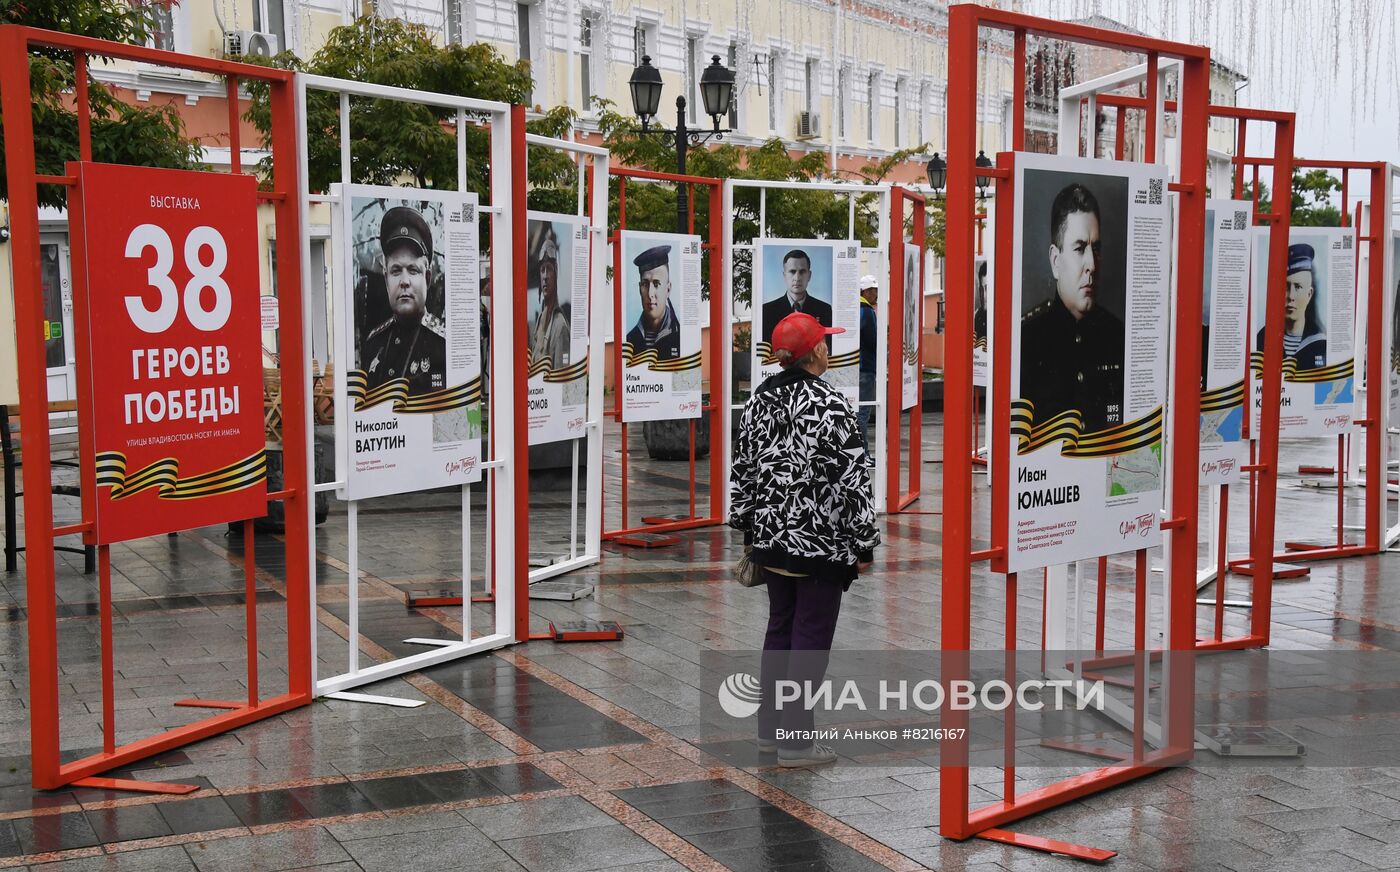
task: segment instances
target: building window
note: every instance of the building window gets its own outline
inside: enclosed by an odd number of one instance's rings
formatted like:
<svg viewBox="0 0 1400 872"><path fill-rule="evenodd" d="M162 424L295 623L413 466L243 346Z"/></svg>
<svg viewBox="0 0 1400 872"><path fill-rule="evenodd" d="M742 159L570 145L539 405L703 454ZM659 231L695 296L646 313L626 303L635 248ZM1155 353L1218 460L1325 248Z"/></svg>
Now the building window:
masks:
<svg viewBox="0 0 1400 872"><path fill-rule="evenodd" d="M528 3L517 3L517 39L518 59L527 62L530 66L532 86L527 96L527 103L534 103L533 87L534 81L534 60L532 52L532 17L533 5Z"/></svg>
<svg viewBox="0 0 1400 872"><path fill-rule="evenodd" d="M578 49L580 92L580 103L581 111L586 112L591 110L594 96L592 84L592 44L594 20L590 14L581 15Z"/></svg>
<svg viewBox="0 0 1400 872"><path fill-rule="evenodd" d="M274 50L279 52L288 49L286 37L286 23L284 5L284 0L253 0L253 14L254 30L266 33L274 39ZM156 4L164 5L169 9L171 4Z"/></svg>
<svg viewBox="0 0 1400 872"><path fill-rule="evenodd" d="M922 82L919 87L918 102L916 108L916 121L917 139L916 146L922 145L928 142L927 129L927 120L930 88L927 82Z"/></svg>
<svg viewBox="0 0 1400 872"><path fill-rule="evenodd" d="M780 54L775 51L770 51L767 61L767 76L770 89L769 98L769 131L777 132L779 128L780 99L782 90Z"/></svg>
<svg viewBox="0 0 1400 872"><path fill-rule="evenodd" d="M868 76L866 91L867 113L867 133L870 146L875 146L878 142L879 102L879 72L871 71Z"/></svg>
<svg viewBox="0 0 1400 872"><path fill-rule="evenodd" d="M634 66L640 66L643 57L648 55L648 37L646 25L640 24L634 26L633 40L634 44Z"/></svg>
<svg viewBox="0 0 1400 872"><path fill-rule="evenodd" d="M739 110L741 89L736 88L731 102L728 125L731 130L739 130ZM729 69L736 73L736 81L739 75L739 48L737 42L730 42L728 47L727 62Z"/></svg>
<svg viewBox="0 0 1400 872"><path fill-rule="evenodd" d="M848 123L847 119L848 111L847 97L850 85L850 68L842 66L838 72L838 84L834 98L837 126L837 137L844 142L848 135Z"/></svg>
<svg viewBox="0 0 1400 872"><path fill-rule="evenodd" d="M906 119L904 118L905 112L905 91L908 83L904 78L900 78L895 81L894 104L894 146L899 149L905 146Z"/></svg>
<svg viewBox="0 0 1400 872"><path fill-rule="evenodd" d="M153 48L161 50L175 51L175 14L173 5L155 0L138 0L134 5L146 8L149 19L150 31L148 45Z"/></svg>
<svg viewBox="0 0 1400 872"><path fill-rule="evenodd" d="M687 36L686 45L684 83L684 91L687 101L687 121L691 124L695 124L698 116L696 105L700 104L697 72L700 62L700 39L695 36Z"/></svg>
<svg viewBox="0 0 1400 872"><path fill-rule="evenodd" d="M464 43L462 13L462 0L445 0L445 12L448 43L452 45L460 45Z"/></svg>

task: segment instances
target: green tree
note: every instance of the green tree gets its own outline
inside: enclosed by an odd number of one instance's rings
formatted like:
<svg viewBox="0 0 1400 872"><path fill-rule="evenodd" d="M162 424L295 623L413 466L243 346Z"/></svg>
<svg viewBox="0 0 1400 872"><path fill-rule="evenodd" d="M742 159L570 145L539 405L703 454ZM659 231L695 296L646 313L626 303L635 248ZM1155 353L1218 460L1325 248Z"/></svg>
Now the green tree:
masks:
<svg viewBox="0 0 1400 872"><path fill-rule="evenodd" d="M1315 169L1304 172L1295 172L1291 181L1291 217L1290 222L1292 226L1342 226L1342 214L1340 208L1332 202L1332 194L1341 190L1341 182L1324 169ZM1272 204L1268 183L1261 181L1259 185L1259 209L1264 212L1270 211ZM1243 187L1243 199L1251 199L1253 195L1253 184L1247 182Z"/></svg>
<svg viewBox="0 0 1400 872"><path fill-rule="evenodd" d="M1342 226L1342 212L1331 200L1331 193L1341 191L1341 182L1323 169L1313 169L1305 172L1295 172L1292 181L1292 210L1291 225L1296 226L1318 226L1337 227Z"/></svg>
<svg viewBox="0 0 1400 872"><path fill-rule="evenodd" d="M118 99L106 86L89 80L92 153L95 161L174 168L198 167L201 150L197 141L187 136L181 116L173 106L133 106ZM134 3L127 0L0 0L0 23L30 26L128 44L146 44L157 26L158 6L174 0ZM36 171L42 174L62 175L65 162L79 160L77 117L70 104L76 80L71 52L43 48L31 49L29 60L33 108L32 112ZM41 205L59 207L66 205L67 189L63 186L41 185L38 192ZM0 175L0 199L9 199L8 178ZM0 133L0 160L4 154L4 136Z"/></svg>
<svg viewBox="0 0 1400 872"><path fill-rule="evenodd" d="M320 75L457 96L511 103L526 102L532 81L527 62L509 63L489 44L437 46L427 28L395 19L368 15L331 31L322 47L307 61L287 51L272 59L272 65ZM355 183L392 185L407 181L420 188L455 190L459 183L454 110L395 100L350 98L350 176ZM326 91L309 91L307 109L309 185L312 191L323 191L340 179L339 96ZM534 147L529 152L529 207L573 211L575 203L575 164L565 153ZM488 195L489 129L474 118L465 125L467 161L466 188L484 197ZM245 116L269 141L271 122L268 87L250 82L251 105ZM553 136L561 135L572 123L572 112L558 107L526 125L530 132ZM265 177L271 172L266 161L261 169Z"/></svg>

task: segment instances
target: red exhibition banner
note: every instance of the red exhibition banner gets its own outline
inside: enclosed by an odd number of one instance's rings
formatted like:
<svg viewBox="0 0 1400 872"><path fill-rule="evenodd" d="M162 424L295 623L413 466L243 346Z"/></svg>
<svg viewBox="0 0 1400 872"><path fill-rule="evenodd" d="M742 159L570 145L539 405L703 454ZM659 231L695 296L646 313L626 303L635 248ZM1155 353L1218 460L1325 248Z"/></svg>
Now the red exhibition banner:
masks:
<svg viewBox="0 0 1400 872"><path fill-rule="evenodd" d="M253 176L147 168L85 162L79 165L80 214L88 291L87 334L91 372L89 451L96 463L95 534L98 545L266 515L266 464L263 415L256 184Z"/></svg>

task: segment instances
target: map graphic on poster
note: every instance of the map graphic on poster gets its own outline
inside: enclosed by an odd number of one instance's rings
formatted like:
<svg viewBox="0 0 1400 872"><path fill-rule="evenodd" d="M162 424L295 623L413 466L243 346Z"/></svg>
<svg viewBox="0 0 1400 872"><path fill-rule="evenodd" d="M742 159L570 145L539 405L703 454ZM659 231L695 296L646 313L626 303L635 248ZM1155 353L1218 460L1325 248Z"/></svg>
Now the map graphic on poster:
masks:
<svg viewBox="0 0 1400 872"><path fill-rule="evenodd" d="M1279 435L1286 437L1335 435L1350 430L1354 417L1354 352L1356 257L1355 234L1351 228L1292 227L1289 235L1288 264L1281 282L1269 277L1268 230L1255 228L1252 289L1251 392L1254 402L1255 433L1262 404L1263 345L1266 304L1280 305L1284 312L1284 353Z"/></svg>
<svg viewBox="0 0 1400 872"><path fill-rule="evenodd" d="M1392 275L1396 281L1396 285L1388 301L1390 308L1388 320L1389 332L1387 348L1389 353L1388 362L1389 384L1389 427L1393 428L1400 427L1400 233L1394 233L1392 240Z"/></svg>
<svg viewBox="0 0 1400 872"><path fill-rule="evenodd" d="M1021 571L1153 546L1161 540L1159 517L1163 502L1162 482L1171 229L1164 166L1028 154L1016 155L1015 238L1012 257L1011 393L1011 422L1008 462L992 468L1009 496L1005 535L1007 571Z"/></svg>
<svg viewBox="0 0 1400 872"><path fill-rule="evenodd" d="M1248 316L1252 202L1210 199L1206 206L1202 341L1202 368L1200 430L1200 486L1237 484L1247 455L1243 434L1244 395L1248 354Z"/></svg>
<svg viewBox="0 0 1400 872"><path fill-rule="evenodd" d="M96 543L107 544L207 525L260 517L266 513L266 460L262 397L256 183L252 176L145 168L86 162L79 164L82 238L73 255L82 260L90 288L85 315L92 388L87 397L97 487L93 499Z"/></svg>
<svg viewBox="0 0 1400 872"><path fill-rule="evenodd" d="M475 482L481 480L482 390L478 223L478 200L476 194L349 184L340 188L341 211L335 229L344 255L337 307L343 326L337 338L350 347L342 348L338 359L349 361L348 372L337 371L340 395L345 398L341 438L346 485L337 493L342 499L357 500Z"/></svg>
<svg viewBox="0 0 1400 872"><path fill-rule="evenodd" d="M830 355L829 368L823 378L836 387L854 404L858 401L859 336L859 280L861 249L860 242L852 240L808 240L764 238L754 241L754 296L756 303L754 330L754 369L757 382L779 371L781 367L771 353L770 342L774 326L798 306L826 326L845 328L845 333L828 337Z"/></svg>
<svg viewBox="0 0 1400 872"><path fill-rule="evenodd" d="M697 235L624 231L620 235L620 294L624 335L621 350L623 379L622 420L626 422L698 418L701 413L701 238Z"/></svg>
<svg viewBox="0 0 1400 872"><path fill-rule="evenodd" d="M907 410L919 402L920 350L923 285L920 264L920 251L911 240L906 240L903 248L904 258L904 297L901 384L901 410Z"/></svg>
<svg viewBox="0 0 1400 872"><path fill-rule="evenodd" d="M527 250L529 330L528 353L528 444L537 445L582 437L588 401L589 305L589 247L587 219L575 215L529 212L527 226Z"/></svg>

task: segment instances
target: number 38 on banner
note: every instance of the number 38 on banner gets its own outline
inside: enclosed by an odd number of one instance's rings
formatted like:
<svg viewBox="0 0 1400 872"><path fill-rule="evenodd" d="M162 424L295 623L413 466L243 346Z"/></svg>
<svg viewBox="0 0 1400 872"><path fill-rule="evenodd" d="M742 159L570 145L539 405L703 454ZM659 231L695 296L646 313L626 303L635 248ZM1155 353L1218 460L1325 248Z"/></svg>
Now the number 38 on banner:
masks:
<svg viewBox="0 0 1400 872"><path fill-rule="evenodd" d="M260 310L255 181L251 176L155 169L88 163L79 164L78 201L83 230L75 250L75 266L86 281L86 323L91 424L85 454L96 463L96 540L103 544L262 515L266 512L266 444L263 430Z"/></svg>

